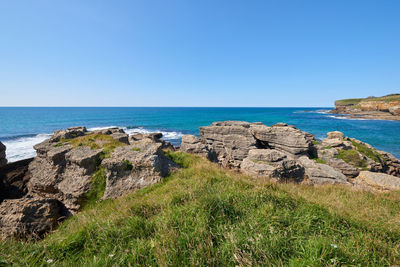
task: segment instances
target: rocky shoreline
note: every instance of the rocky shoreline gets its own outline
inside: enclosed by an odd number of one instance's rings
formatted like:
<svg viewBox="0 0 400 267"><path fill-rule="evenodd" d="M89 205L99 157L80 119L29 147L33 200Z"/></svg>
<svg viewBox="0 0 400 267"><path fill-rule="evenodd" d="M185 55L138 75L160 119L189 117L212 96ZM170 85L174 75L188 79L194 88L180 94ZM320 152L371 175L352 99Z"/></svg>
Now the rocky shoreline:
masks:
<svg viewBox="0 0 400 267"><path fill-rule="evenodd" d="M400 161L389 153L377 150L371 146L358 140L346 137L341 132L330 132L325 140L316 140L314 136L284 123L268 126L261 123L252 123L240 121L223 121L200 128L200 137L185 135L179 148L161 139L162 134L139 134L129 135L119 128L91 131L87 131L85 127L76 127L55 132L49 139L35 146L37 153L36 158L5 164L5 148L0 142L0 160L3 164L0 169L0 238L42 236L56 227L64 219L77 213L90 203L122 196L136 190L159 182L178 166L164 154L164 150L177 150L202 156L225 167L239 171L256 179L265 179L277 182L288 182L312 185L330 184L347 186L353 189L380 192L390 190L400 190Z"/></svg>
<svg viewBox="0 0 400 267"><path fill-rule="evenodd" d="M328 113L334 114L338 114L344 117L373 120L387 120L400 121L400 94L393 94L381 97L372 97L356 99L347 99L339 100L335 101L335 108Z"/></svg>

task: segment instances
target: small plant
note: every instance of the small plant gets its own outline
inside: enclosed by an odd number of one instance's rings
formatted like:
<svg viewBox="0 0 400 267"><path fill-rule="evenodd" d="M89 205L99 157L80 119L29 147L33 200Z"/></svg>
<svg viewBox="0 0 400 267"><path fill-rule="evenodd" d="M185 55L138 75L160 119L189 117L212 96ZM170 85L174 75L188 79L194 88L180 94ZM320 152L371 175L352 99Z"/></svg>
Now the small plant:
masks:
<svg viewBox="0 0 400 267"><path fill-rule="evenodd" d="M131 149L131 151L136 152L141 152L141 149L136 147L135 147Z"/></svg>
<svg viewBox="0 0 400 267"><path fill-rule="evenodd" d="M132 171L133 167L132 163L128 160L123 160L123 161L125 165L125 169L130 171L131 169Z"/></svg>
<svg viewBox="0 0 400 267"><path fill-rule="evenodd" d="M323 164L327 164L328 163L324 160L320 158L312 158L312 160L313 160L317 163Z"/></svg>

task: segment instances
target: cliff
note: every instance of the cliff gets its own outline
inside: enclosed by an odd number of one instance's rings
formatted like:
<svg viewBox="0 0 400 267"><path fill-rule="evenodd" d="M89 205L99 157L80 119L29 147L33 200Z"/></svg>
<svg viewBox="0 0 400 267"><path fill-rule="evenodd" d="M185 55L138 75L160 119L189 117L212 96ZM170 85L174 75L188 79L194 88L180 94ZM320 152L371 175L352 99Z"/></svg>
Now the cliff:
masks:
<svg viewBox="0 0 400 267"><path fill-rule="evenodd" d="M400 120L400 94L393 94L380 97L374 97L351 99L347 99L339 100L335 101L335 109L331 111L331 113L338 114L345 114L353 117L357 117L371 119L396 120Z"/></svg>

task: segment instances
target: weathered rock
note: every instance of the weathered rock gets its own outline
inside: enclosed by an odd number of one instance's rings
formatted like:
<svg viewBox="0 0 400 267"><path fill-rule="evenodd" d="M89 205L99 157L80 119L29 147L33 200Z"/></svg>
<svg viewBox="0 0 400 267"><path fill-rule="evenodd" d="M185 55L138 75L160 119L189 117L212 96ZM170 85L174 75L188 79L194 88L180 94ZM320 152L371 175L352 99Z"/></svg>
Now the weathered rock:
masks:
<svg viewBox="0 0 400 267"><path fill-rule="evenodd" d="M308 154L312 145L313 135L309 134L298 129L296 127L287 125L287 124L280 123L269 127L262 125L256 125L251 127L252 132L259 143L264 147L275 149L289 153L295 156L299 156Z"/></svg>
<svg viewBox="0 0 400 267"><path fill-rule="evenodd" d="M164 155L161 149L163 144L153 142L149 139L145 140L137 141L131 145L116 148L110 158L104 159L101 165L106 169L106 176L107 176L105 193L104 193L103 199L120 197L137 189L157 183L171 171L176 165Z"/></svg>
<svg viewBox="0 0 400 267"><path fill-rule="evenodd" d="M317 163L305 156L303 156L298 159L301 164L305 167L305 175L307 179L307 183L319 185L324 184L349 184L345 175L340 172L341 171L336 170L330 166L325 164Z"/></svg>
<svg viewBox="0 0 400 267"><path fill-rule="evenodd" d="M30 174L28 170L29 163L34 159L31 158L15 162L10 163L3 167L0 171L0 204L3 199L13 199L22 198L28 191L26 185L30 178Z"/></svg>
<svg viewBox="0 0 400 267"><path fill-rule="evenodd" d="M396 105L396 106L389 107L389 111L392 115L399 116L400 114L400 105Z"/></svg>
<svg viewBox="0 0 400 267"><path fill-rule="evenodd" d="M111 135L113 138L114 139L119 141L120 142L127 144L129 144L129 135L125 133L117 132L116 133L112 133Z"/></svg>
<svg viewBox="0 0 400 267"><path fill-rule="evenodd" d="M3 165L4 167L7 163L6 154L6 146L2 143L0 141L0 169Z"/></svg>
<svg viewBox="0 0 400 267"><path fill-rule="evenodd" d="M327 138L330 139L336 139L343 140L344 136L345 135L341 132L337 131L332 131L334 132L328 132L327 134Z"/></svg>
<svg viewBox="0 0 400 267"><path fill-rule="evenodd" d="M27 235L35 235L39 236L52 229L56 226L61 215L60 212L60 206L58 201L54 199L32 198L22 198L18 199L7 199L0 204L0 240L9 237L27 237Z"/></svg>
<svg viewBox="0 0 400 267"><path fill-rule="evenodd" d="M259 125L259 124L237 121L226 121L224 122L215 122L210 126L204 127L200 127L200 135L202 140L207 146L210 152L210 158L218 162L227 167L239 168L241 163L247 156L249 150L256 148L256 140L250 130L250 125Z"/></svg>
<svg viewBox="0 0 400 267"><path fill-rule="evenodd" d="M93 150L88 147L83 146L74 148L70 145L64 145L56 148L53 143L46 141L36 146L38 155L30 165L29 168L31 174L31 178L28 184L28 189L33 195L37 195L43 197L56 199L63 203L70 213L76 213L80 208L84 201L84 196L90 189L91 176L95 170L100 158L101 149Z"/></svg>
<svg viewBox="0 0 400 267"><path fill-rule="evenodd" d="M303 180L305 171L303 166L300 165L296 160L290 159L283 153L276 150L266 149L254 149L249 151L248 156L243 161L241 165L241 170L243 173L257 177L267 177L280 182L286 182L290 181L299 182Z"/></svg>
<svg viewBox="0 0 400 267"><path fill-rule="evenodd" d="M181 145L180 150L184 152L195 154L208 158L210 153L208 148L206 144L202 143L201 139L193 135L185 135L182 137L182 141Z"/></svg>
<svg viewBox="0 0 400 267"><path fill-rule="evenodd" d="M352 144L350 141L342 140L344 139L334 138L326 138L328 139L324 139L321 145L324 147L331 147L343 149L347 150L353 148Z"/></svg>
<svg viewBox="0 0 400 267"><path fill-rule="evenodd" d="M71 127L66 130L62 130L56 131L54 133L50 139L51 142L57 142L61 140L62 139L68 139L75 138L80 136L84 136L87 131L86 127Z"/></svg>
<svg viewBox="0 0 400 267"><path fill-rule="evenodd" d="M150 133L146 134L138 133L129 136L129 144L133 144L138 141L145 140L149 140L153 142L160 143L161 143L162 147L160 148L165 149L169 149L174 151L175 149L173 145L171 143L161 139L163 135L161 134L163 133Z"/></svg>
<svg viewBox="0 0 400 267"><path fill-rule="evenodd" d="M379 173L367 171L361 171L358 177L356 178L355 183L359 185L366 186L376 189L381 190L400 190L400 178L398 177L382 173Z"/></svg>

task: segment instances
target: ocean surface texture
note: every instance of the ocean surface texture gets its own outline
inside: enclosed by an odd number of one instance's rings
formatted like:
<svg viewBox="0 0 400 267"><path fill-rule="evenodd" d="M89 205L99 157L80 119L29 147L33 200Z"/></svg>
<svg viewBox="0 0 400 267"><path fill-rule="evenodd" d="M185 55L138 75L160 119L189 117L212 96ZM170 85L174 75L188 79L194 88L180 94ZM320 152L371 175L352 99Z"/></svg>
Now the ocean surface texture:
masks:
<svg viewBox="0 0 400 267"><path fill-rule="evenodd" d="M89 130L116 126L121 127L128 133L139 132L143 133L152 132L162 132L165 139L176 145L180 144L181 137L185 134L192 134L199 135L199 127L208 125L215 121L232 120L240 120L252 122L262 122L267 125L272 125L279 122L285 122L295 126L300 129L314 134L319 140L326 137L327 132L336 130L341 131L347 136L354 137L370 144L379 149L393 153L396 157L400 157L400 122L353 119L335 116L326 113L326 108L152 108L126 108L0 108L0 139L7 147L7 157L10 162L34 156L33 146L49 137L53 131L74 126L86 126Z"/></svg>

